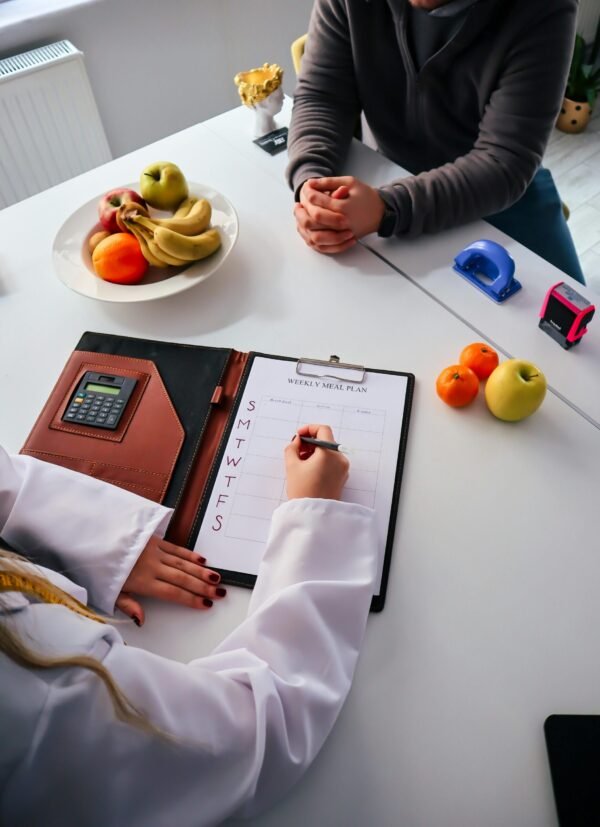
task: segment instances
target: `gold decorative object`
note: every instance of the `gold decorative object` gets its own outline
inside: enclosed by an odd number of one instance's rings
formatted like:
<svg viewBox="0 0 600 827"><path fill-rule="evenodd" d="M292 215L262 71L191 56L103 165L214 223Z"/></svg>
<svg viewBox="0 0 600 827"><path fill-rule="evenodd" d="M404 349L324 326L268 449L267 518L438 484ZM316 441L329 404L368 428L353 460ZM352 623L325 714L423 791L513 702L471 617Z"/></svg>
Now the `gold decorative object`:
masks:
<svg viewBox="0 0 600 827"><path fill-rule="evenodd" d="M283 103L283 90L282 86L283 70L279 65L265 63L263 66L236 74L234 80L243 105L253 109L255 113L255 137L260 137L276 128L274 115L281 110Z"/></svg>

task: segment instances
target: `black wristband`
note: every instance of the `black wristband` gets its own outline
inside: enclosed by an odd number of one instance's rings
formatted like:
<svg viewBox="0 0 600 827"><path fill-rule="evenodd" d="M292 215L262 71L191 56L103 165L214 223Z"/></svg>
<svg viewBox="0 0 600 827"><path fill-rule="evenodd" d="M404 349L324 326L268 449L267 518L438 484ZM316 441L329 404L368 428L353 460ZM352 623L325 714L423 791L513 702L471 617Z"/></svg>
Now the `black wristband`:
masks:
<svg viewBox="0 0 600 827"><path fill-rule="evenodd" d="M378 232L379 237L387 238L392 236L396 227L397 215L396 211L385 196L379 190L379 194L383 201L385 206L384 214L379 225Z"/></svg>

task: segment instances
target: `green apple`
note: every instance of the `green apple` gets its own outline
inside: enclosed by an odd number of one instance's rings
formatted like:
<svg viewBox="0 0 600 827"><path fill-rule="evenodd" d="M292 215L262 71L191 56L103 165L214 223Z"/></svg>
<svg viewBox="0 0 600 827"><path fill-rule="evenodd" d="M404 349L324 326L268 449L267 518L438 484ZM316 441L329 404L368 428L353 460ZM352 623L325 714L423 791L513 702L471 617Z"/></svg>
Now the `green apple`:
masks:
<svg viewBox="0 0 600 827"><path fill-rule="evenodd" d="M485 398L489 409L497 418L507 421L519 421L533 414L541 405L545 396L547 384L544 374L533 364L527 361L516 359L510 359L499 364L488 378L485 388Z"/></svg>
<svg viewBox="0 0 600 827"><path fill-rule="evenodd" d="M148 166L142 171L140 179L140 190L143 198L149 205L160 210L175 211L179 205L188 195L188 184L179 167L171 162L159 161Z"/></svg>

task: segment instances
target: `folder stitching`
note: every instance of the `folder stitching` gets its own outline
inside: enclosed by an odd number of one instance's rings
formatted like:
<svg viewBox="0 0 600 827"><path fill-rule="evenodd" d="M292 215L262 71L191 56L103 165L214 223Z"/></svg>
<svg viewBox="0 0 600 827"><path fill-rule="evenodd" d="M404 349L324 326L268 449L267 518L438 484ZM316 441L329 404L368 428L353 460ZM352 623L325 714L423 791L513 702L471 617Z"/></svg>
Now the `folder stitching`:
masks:
<svg viewBox="0 0 600 827"><path fill-rule="evenodd" d="M131 470L147 476L155 476L163 478L169 475L162 472L156 472L139 468L102 461L91 460L88 458L33 449L24 449L21 453L31 455L43 455L57 457L67 460L75 460L90 463L91 467L100 466L125 470Z"/></svg>
<svg viewBox="0 0 600 827"><path fill-rule="evenodd" d="M212 413L212 407L209 405L193 451L185 473L183 485L181 487L176 501L174 505L174 513L176 512L188 483L189 475L197 457L198 451L204 435L207 423ZM230 349L228 358L226 359L217 384L221 385L227 369L233 351ZM192 533L194 527L193 525L188 534L188 540ZM203 494L200 503L201 503L204 495ZM187 347L193 347L188 345ZM212 348L216 350L218 348Z"/></svg>
<svg viewBox="0 0 600 827"><path fill-rule="evenodd" d="M248 354L253 358L248 358L237 386L236 399L228 416L227 423L223 430L216 450L214 455L215 459L220 455L222 446L225 440L229 435L229 426L235 409L237 411L239 403L241 399L240 389L243 388L255 354ZM218 472L217 463L213 462L210 470L199 502L197 511L188 536L188 543L190 537L193 536L201 514L203 504L206 498L207 491L212 490L212 485Z"/></svg>

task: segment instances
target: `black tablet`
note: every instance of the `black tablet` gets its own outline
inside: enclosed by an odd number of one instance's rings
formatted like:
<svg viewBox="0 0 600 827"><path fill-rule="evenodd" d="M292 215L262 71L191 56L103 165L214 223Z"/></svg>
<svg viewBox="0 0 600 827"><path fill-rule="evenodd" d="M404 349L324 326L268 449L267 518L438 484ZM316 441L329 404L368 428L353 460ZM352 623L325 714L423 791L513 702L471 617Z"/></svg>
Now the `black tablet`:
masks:
<svg viewBox="0 0 600 827"><path fill-rule="evenodd" d="M600 715L550 715L545 722L544 729L557 811L560 827L592 827L600 824Z"/></svg>

